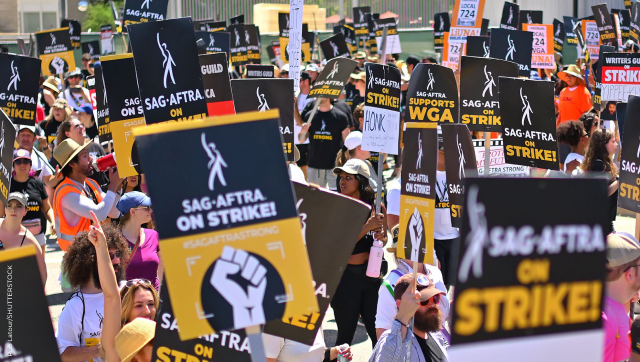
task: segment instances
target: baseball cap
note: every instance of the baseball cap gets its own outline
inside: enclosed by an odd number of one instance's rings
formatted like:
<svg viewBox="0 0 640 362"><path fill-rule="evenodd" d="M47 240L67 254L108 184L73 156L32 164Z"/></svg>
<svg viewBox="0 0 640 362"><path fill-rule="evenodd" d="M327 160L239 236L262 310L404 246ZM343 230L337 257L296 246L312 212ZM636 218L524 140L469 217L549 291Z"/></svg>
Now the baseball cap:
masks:
<svg viewBox="0 0 640 362"><path fill-rule="evenodd" d="M424 274L418 272L416 279L416 288L421 294L420 300L425 301L437 294L445 294L444 292L436 288L434 283ZM409 273L404 275L397 280L396 285L394 289L394 296L396 300L400 299L405 292L410 288L413 282L413 274Z"/></svg>
<svg viewBox="0 0 640 362"><path fill-rule="evenodd" d="M30 152L24 149L17 149L19 150L15 150L13 154L13 161L17 160L18 159L27 159L31 160L31 157Z"/></svg>
<svg viewBox="0 0 640 362"><path fill-rule="evenodd" d="M636 238L630 234L623 232L615 232L607 235L607 267L612 268L626 264L640 257L640 244Z"/></svg>
<svg viewBox="0 0 640 362"><path fill-rule="evenodd" d="M23 125L19 125L18 129L18 133L23 130L26 129L30 131L35 134L36 134L34 126Z"/></svg>
<svg viewBox="0 0 640 362"><path fill-rule="evenodd" d="M91 105L85 104L84 105L78 106L74 106L74 110L78 112L88 113L89 114L93 113L93 109Z"/></svg>
<svg viewBox="0 0 640 362"><path fill-rule="evenodd" d="M345 147L349 150L353 150L354 149L362 144L362 133L359 131L353 131L355 132L350 132L349 134L344 141L344 143Z"/></svg>
<svg viewBox="0 0 640 362"><path fill-rule="evenodd" d="M285 64L284 64L280 70L282 72L287 72L288 74L289 70L289 63Z"/></svg>
<svg viewBox="0 0 640 362"><path fill-rule="evenodd" d="M334 174L338 174L342 171L352 175L359 174L369 179L370 177L370 173L368 167L365 162L359 159L349 159L343 166L334 168Z"/></svg>
<svg viewBox="0 0 640 362"><path fill-rule="evenodd" d="M116 207L122 215L129 213L131 208L135 208L139 206L151 206L151 201L149 197L145 194L141 192L136 191L132 191L124 194L120 199L116 205Z"/></svg>
<svg viewBox="0 0 640 362"><path fill-rule="evenodd" d="M363 51L359 51L357 52L356 52L353 58L356 59L366 59L366 53Z"/></svg>
<svg viewBox="0 0 640 362"><path fill-rule="evenodd" d="M66 74L65 79L70 78L68 77L78 76L82 77L82 73L80 69L76 67L75 69L71 71Z"/></svg>
<svg viewBox="0 0 640 362"><path fill-rule="evenodd" d="M319 68L317 64L312 63L308 65L307 65L305 69L305 71L310 72L308 71L319 72Z"/></svg>
<svg viewBox="0 0 640 362"><path fill-rule="evenodd" d="M24 194L20 192L13 192L8 195L7 205L9 201L14 200L18 201L19 202L25 207L27 206L27 196Z"/></svg>
<svg viewBox="0 0 640 362"><path fill-rule="evenodd" d="M350 74L350 77L356 80L360 80L365 81L366 77L366 74L363 70L362 72L356 73L354 73Z"/></svg>

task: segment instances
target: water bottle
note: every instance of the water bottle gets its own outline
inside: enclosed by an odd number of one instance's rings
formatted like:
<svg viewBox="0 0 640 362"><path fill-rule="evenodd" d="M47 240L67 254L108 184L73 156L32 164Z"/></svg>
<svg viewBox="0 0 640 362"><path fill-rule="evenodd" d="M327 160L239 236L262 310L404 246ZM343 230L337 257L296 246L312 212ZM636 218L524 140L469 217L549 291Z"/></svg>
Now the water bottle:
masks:
<svg viewBox="0 0 640 362"><path fill-rule="evenodd" d="M378 240L374 240L373 244L370 250L370 252L367 269L366 271L366 275L373 278L380 278L380 270L383 257L383 243Z"/></svg>
<svg viewBox="0 0 640 362"><path fill-rule="evenodd" d="M343 355L343 353L349 346L348 344L344 344L338 347L339 354L338 352L337 362L348 362L350 361Z"/></svg>

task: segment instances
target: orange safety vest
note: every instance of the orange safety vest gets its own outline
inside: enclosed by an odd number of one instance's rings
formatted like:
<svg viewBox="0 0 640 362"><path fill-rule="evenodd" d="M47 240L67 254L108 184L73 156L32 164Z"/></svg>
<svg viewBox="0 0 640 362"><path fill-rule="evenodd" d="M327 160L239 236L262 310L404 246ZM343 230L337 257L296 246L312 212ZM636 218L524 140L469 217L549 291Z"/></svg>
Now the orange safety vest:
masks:
<svg viewBox="0 0 640 362"><path fill-rule="evenodd" d="M91 219L82 217L76 226L70 226L64 217L62 210L62 204L61 200L68 194L73 193L83 194L88 197L91 198L83 188L79 186L69 178L65 178L56 188L53 199L57 239L60 248L64 251L68 249L77 234L83 231L88 231L91 224ZM95 195L98 203L102 202L101 189L96 181L86 177L86 183L91 189Z"/></svg>

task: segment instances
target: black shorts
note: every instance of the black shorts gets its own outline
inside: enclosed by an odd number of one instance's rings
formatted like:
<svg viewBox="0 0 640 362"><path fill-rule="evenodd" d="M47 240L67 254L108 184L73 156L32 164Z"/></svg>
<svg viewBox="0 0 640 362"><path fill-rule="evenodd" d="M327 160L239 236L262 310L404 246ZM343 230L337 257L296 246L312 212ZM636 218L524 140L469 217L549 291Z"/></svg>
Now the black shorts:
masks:
<svg viewBox="0 0 640 362"><path fill-rule="evenodd" d="M298 149L300 154L300 158L296 164L300 167L305 166L307 166L308 162L308 151L309 145L308 143L306 144L295 144Z"/></svg>

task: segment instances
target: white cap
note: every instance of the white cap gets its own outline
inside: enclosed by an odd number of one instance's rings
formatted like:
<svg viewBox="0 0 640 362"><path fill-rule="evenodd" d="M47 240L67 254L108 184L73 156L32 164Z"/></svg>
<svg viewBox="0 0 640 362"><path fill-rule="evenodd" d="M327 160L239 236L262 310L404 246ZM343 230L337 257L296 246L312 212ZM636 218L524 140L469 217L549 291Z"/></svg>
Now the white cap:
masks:
<svg viewBox="0 0 640 362"><path fill-rule="evenodd" d="M362 142L362 133L359 131L355 131L349 133L344 142L345 147L349 150L352 150L359 146L361 146Z"/></svg>

